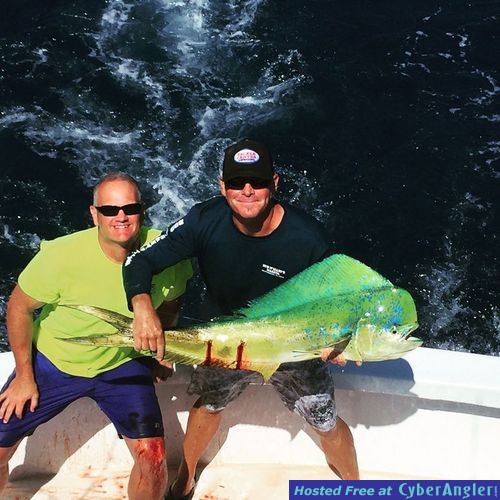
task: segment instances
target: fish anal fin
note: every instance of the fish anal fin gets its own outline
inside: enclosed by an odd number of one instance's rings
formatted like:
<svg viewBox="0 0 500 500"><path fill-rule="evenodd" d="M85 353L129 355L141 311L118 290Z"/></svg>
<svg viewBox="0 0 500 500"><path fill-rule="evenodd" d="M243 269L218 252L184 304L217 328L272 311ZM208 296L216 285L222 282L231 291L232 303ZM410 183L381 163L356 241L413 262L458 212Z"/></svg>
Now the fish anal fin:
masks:
<svg viewBox="0 0 500 500"><path fill-rule="evenodd" d="M253 363L252 361L250 370L258 372L263 376L264 382L268 382L272 375L277 369L281 363L280 362L274 363Z"/></svg>
<svg viewBox="0 0 500 500"><path fill-rule="evenodd" d="M215 358L211 358L210 360L205 359L201 364L203 366L208 366L220 368L232 369L236 369L236 362L234 361L227 361L220 359Z"/></svg>
<svg viewBox="0 0 500 500"><path fill-rule="evenodd" d="M163 360L175 363L183 364L188 365L203 365L204 359L198 356L181 353L176 352L172 352L166 351L164 355Z"/></svg>
<svg viewBox="0 0 500 500"><path fill-rule="evenodd" d="M271 377L275 371L276 371L279 366L279 364L275 364L277 365L267 365L260 370L257 370L262 374L264 381L264 382L268 382Z"/></svg>

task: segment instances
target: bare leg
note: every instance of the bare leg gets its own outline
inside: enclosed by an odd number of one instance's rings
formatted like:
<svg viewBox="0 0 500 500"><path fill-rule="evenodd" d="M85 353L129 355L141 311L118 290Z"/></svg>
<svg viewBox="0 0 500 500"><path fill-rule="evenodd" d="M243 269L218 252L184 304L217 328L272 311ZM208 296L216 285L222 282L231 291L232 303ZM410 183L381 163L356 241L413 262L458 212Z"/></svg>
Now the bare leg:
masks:
<svg viewBox="0 0 500 500"><path fill-rule="evenodd" d="M334 428L328 431L324 432L314 429L320 438L321 446L327 460L328 464L332 470L344 480L354 480L359 479L359 473L355 448L351 432L347 424L342 419L338 418Z"/></svg>
<svg viewBox="0 0 500 500"><path fill-rule="evenodd" d="M194 485L196 467L201 456L206 449L219 427L222 416L222 411L213 412L208 410L205 406L198 407L196 402L190 412L183 445L183 459L179 467L177 479L172 486L172 493L175 499L188 494Z"/></svg>
<svg viewBox="0 0 500 500"><path fill-rule="evenodd" d="M160 437L144 438L137 439L123 438L130 450L134 460L134 464L130 476L128 487L128 495L130 500L159 500L164 498L167 482L167 474L165 444L164 438Z"/></svg>
<svg viewBox="0 0 500 500"><path fill-rule="evenodd" d="M5 487L8 481L9 473L8 463L11 457L12 457L20 442L20 441L13 446L8 448L4 447L0 447L0 495Z"/></svg>

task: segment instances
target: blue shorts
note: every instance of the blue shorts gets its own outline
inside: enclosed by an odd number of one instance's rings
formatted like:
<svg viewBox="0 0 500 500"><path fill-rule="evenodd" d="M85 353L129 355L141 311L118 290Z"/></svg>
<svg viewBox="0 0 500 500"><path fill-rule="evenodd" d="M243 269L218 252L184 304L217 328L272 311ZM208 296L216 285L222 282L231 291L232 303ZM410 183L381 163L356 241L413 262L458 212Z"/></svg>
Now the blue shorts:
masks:
<svg viewBox="0 0 500 500"><path fill-rule="evenodd" d="M281 364L272 376L269 381L277 391L281 399L288 409L300 415L315 429L325 432L335 427L337 418L337 414L334 393L334 385L333 376L328 364L317 358L305 361ZM250 383L263 383L262 375L256 371L239 370L207 366L199 366L193 373L188 390L188 394L196 394L200 396L198 404L206 407L209 411L216 412L221 410L238 397Z"/></svg>
<svg viewBox="0 0 500 500"><path fill-rule="evenodd" d="M119 434L132 439L152 437L163 437L164 433L161 413L154 387L152 375L153 358L142 358L132 359L116 368L90 378L70 375L60 371L41 352L33 351L34 373L39 392L39 405L33 413L29 412L28 403L24 411L23 418L18 419L14 413L7 424L0 421L0 447L10 447L26 436L32 434L36 428L61 412L71 403L79 398L86 397L92 398L114 425ZM8 386L15 374L12 373L2 391Z"/></svg>

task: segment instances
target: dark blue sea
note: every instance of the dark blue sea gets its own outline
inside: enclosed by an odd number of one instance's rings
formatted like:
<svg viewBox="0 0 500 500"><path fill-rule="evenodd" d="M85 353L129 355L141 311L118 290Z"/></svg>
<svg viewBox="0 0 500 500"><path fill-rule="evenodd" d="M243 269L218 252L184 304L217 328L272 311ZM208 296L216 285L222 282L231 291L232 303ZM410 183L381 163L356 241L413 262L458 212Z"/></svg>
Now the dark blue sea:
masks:
<svg viewBox="0 0 500 500"><path fill-rule="evenodd" d="M312 213L325 224L338 251L356 257L412 293L417 304L421 326L418 332L427 346L495 355L500 354L499 272L500 82L500 1L454 0L307 0L111 0L107 1L3 0L0 19L0 350L7 350L4 319L6 302L17 276L44 240L90 226L88 211L92 184L104 173L120 169L136 176L144 188L150 222L164 228L196 203L217 193L216 179L224 147L245 135L269 143L282 179L281 196ZM198 301L200 285L190 292L186 312Z"/></svg>

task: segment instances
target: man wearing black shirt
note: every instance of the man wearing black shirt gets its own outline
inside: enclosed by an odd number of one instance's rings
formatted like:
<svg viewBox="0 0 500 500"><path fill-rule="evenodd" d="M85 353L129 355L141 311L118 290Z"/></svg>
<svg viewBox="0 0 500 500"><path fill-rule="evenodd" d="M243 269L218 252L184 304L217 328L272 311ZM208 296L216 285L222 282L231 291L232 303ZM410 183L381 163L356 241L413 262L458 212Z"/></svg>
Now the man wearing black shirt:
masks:
<svg viewBox="0 0 500 500"><path fill-rule="evenodd" d="M222 177L219 181L222 196L195 205L186 216L172 225L168 232L128 259L124 267L124 282L128 299L134 310L134 332L135 348L156 351L159 360L163 357L165 344L163 331L149 297L152 276L183 259L196 257L210 297L214 300L221 314L230 314L333 252L328 235L316 220L300 210L274 199L280 177L274 172L271 155L264 145L247 139L228 147L225 153ZM343 479L358 479L359 475L352 436L348 427L336 414L333 381L326 363L319 358L310 361L282 364L270 379L288 408L302 415L318 434L328 463ZM196 465L219 426L223 408L238 396L249 383L262 380L257 372L202 366L195 369L188 392L201 395L190 412L184 444L184 458L167 499L192 498Z"/></svg>

